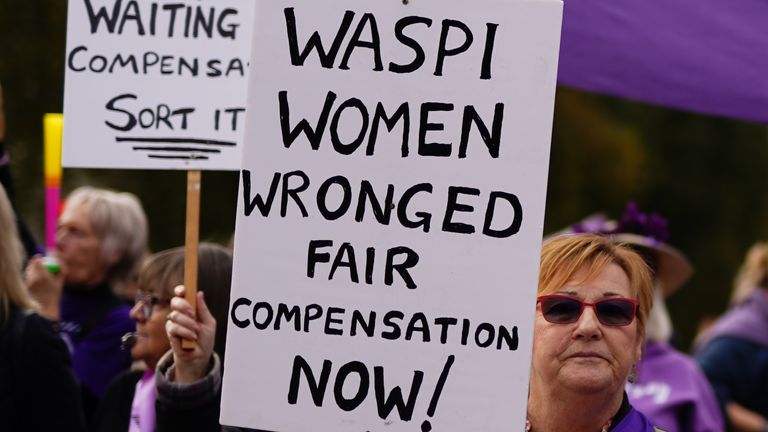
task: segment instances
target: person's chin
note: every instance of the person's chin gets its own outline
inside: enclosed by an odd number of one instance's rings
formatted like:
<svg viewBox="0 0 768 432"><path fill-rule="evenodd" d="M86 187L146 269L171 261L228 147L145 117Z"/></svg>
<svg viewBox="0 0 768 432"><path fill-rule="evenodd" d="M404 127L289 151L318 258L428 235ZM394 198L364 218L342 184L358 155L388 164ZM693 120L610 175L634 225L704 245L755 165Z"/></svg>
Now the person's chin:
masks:
<svg viewBox="0 0 768 432"><path fill-rule="evenodd" d="M608 366L594 359L580 359L572 364L568 365L562 372L560 378L561 383L566 387L580 392L589 393L593 393L603 391L612 384L612 376Z"/></svg>
<svg viewBox="0 0 768 432"><path fill-rule="evenodd" d="M73 292L82 292L89 291L90 287L83 282L85 281L81 278L79 278L75 275L74 277L68 275L65 280L64 289Z"/></svg>
<svg viewBox="0 0 768 432"><path fill-rule="evenodd" d="M93 288L99 284L93 282L90 278L85 275L76 272L72 272L67 275L65 282L65 288L74 291L89 291Z"/></svg>
<svg viewBox="0 0 768 432"><path fill-rule="evenodd" d="M131 357L135 360L139 360L143 357L146 350L145 349L144 344L139 336L137 336L137 340L133 347L132 347L130 351Z"/></svg>

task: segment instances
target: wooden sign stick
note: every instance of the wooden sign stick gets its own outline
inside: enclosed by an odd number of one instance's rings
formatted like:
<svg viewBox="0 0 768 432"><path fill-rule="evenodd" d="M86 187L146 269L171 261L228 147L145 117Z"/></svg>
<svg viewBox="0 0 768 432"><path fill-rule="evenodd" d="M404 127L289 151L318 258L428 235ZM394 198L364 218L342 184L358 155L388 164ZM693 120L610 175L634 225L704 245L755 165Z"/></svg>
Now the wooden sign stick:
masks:
<svg viewBox="0 0 768 432"><path fill-rule="evenodd" d="M199 225L201 178L201 170L189 170L187 177L186 225L185 240L184 273L185 298L192 307L193 313L196 317L196 304L198 261ZM192 340L182 339L182 348L185 350L193 350L196 346L196 342Z"/></svg>

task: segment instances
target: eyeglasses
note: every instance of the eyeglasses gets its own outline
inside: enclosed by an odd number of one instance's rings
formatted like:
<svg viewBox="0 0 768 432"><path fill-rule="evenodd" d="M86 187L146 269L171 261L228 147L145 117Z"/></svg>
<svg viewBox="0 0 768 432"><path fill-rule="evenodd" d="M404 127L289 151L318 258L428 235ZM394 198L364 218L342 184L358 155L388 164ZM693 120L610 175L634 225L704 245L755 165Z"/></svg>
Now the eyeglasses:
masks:
<svg viewBox="0 0 768 432"><path fill-rule="evenodd" d="M151 317L153 310L156 305L165 306L170 305L170 300L166 299L161 299L153 295L152 293L144 291L138 291L135 297L135 303L137 304L141 303L141 309L144 316L147 319Z"/></svg>
<svg viewBox="0 0 768 432"><path fill-rule="evenodd" d="M543 316L548 322L556 324L567 324L577 322L586 306L593 307L599 322L607 326L625 326L631 324L635 317L639 305L639 301L627 298L606 298L593 303L584 302L576 298L563 295L546 295L537 297L537 302L540 303Z"/></svg>

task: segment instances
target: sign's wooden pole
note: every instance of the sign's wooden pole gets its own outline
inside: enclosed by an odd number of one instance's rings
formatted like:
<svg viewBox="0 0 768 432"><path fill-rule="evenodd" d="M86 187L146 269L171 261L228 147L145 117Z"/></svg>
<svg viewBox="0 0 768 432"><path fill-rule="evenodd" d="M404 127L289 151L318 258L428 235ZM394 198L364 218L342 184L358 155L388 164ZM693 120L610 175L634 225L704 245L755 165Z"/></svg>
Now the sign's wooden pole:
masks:
<svg viewBox="0 0 768 432"><path fill-rule="evenodd" d="M201 179L201 170L189 170L187 177L186 227L185 238L184 275L185 297L192 307L193 313L196 313L196 304L198 261L199 225L200 201ZM195 341L184 339L182 342L182 348L186 350L193 350L196 346Z"/></svg>

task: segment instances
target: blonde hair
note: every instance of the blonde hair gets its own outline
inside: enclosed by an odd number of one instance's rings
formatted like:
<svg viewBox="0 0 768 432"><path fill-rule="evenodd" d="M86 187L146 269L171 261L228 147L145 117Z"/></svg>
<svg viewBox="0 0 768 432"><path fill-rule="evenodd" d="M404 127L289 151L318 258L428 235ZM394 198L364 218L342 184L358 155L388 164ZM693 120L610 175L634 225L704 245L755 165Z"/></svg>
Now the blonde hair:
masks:
<svg viewBox="0 0 768 432"><path fill-rule="evenodd" d="M23 249L18 237L16 219L4 188L0 184L0 327L4 324L9 314L11 306L21 309L33 309L37 306L29 294L22 279Z"/></svg>
<svg viewBox="0 0 768 432"><path fill-rule="evenodd" d="M67 198L63 215L75 208L82 207L86 208L89 221L95 233L101 241L101 255L105 262L113 263L107 274L107 279L116 294L122 295L137 278L139 268L147 252L148 227L145 213L137 197L129 193L121 193L89 187L81 187L74 190Z"/></svg>
<svg viewBox="0 0 768 432"><path fill-rule="evenodd" d="M555 237L545 242L542 248L538 295L551 294L561 288L581 271L586 270L585 282L590 280L609 264L616 264L624 271L630 282L631 296L640 302L638 313L638 332L644 336L646 319L653 304L653 283L650 269L641 256L627 245L621 244L603 236L592 234L569 234Z"/></svg>
<svg viewBox="0 0 768 432"><path fill-rule="evenodd" d="M731 304L737 304L741 302L753 292L756 288L760 288L768 290L768 242L758 242L750 248L743 263L738 272L734 282L734 289L731 298Z"/></svg>

